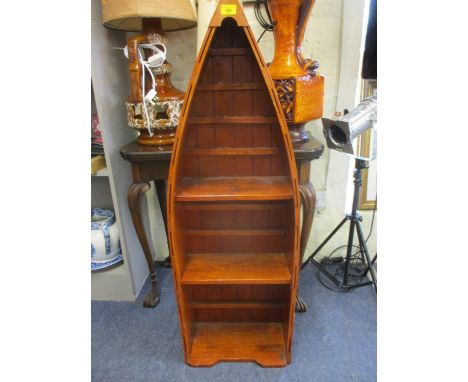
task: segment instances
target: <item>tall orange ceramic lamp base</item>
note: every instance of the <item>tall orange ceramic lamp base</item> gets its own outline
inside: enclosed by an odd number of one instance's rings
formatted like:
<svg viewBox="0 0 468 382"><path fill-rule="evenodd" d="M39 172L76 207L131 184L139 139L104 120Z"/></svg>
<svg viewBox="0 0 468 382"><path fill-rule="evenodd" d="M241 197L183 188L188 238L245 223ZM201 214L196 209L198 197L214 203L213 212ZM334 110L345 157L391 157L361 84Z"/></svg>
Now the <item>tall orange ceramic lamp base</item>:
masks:
<svg viewBox="0 0 468 382"><path fill-rule="evenodd" d="M221 0L213 16L195 65L186 95L176 136L170 170L168 193L168 213L170 248L183 344L186 362L193 366L210 366L222 361L253 361L264 367L280 367L290 363L299 265L299 200L297 175L290 137L274 85L240 5L236 0Z"/></svg>
<svg viewBox="0 0 468 382"><path fill-rule="evenodd" d="M315 0L268 0L268 5L272 19L275 23L273 30L275 43L275 49L273 61L269 66L270 73L274 81L288 125L293 143L305 142L309 139L304 130L304 125L309 121L322 117L323 109L324 78L316 73L318 66L316 61L304 58L302 44L305 29Z"/></svg>

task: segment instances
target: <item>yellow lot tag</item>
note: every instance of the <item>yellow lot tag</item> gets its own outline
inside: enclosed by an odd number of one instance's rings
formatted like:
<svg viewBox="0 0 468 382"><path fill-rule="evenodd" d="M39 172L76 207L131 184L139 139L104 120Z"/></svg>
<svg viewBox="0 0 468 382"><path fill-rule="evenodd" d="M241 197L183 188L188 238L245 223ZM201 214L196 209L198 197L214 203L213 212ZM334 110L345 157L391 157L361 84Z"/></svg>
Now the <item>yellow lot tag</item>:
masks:
<svg viewBox="0 0 468 382"><path fill-rule="evenodd" d="M228 5L221 5L221 15L236 15L236 7L238 7L234 4L232 5L226 4Z"/></svg>

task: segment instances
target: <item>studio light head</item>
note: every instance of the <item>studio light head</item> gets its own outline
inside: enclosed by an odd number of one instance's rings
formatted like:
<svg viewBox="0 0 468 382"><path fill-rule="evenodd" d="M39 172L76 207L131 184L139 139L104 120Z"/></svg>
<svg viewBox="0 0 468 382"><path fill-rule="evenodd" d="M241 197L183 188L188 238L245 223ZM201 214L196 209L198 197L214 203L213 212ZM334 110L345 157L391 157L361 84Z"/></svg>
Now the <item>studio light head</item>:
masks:
<svg viewBox="0 0 468 382"><path fill-rule="evenodd" d="M322 118L323 127L323 131L329 148L352 155L357 158L368 160L372 160L376 158L377 150L376 142L377 122L377 95L365 99L357 106L353 110L337 120ZM371 136L369 152L369 157L364 157L360 156L357 150L358 138L369 129L371 129Z"/></svg>
<svg viewBox="0 0 468 382"><path fill-rule="evenodd" d="M377 97L376 95L364 100L355 108L338 120L322 119L324 133L329 148L352 155L355 159L355 165L353 173L354 181L354 191L352 209L350 214L346 214L344 218L332 232L301 266L301 270L309 263L313 263L319 270L319 280L322 285L334 291L342 292L372 284L377 293L377 280L374 265L377 255L371 260L366 244L367 240L364 236L361 224L362 217L358 212L359 198L363 182L362 173L364 169L369 168L368 161L376 158ZM322 249L348 220L350 221L346 258L340 257L330 257L335 251L321 262L314 259ZM366 131L371 134L369 152L368 156L361 155L357 149L357 143ZM363 267L356 272L352 270L351 261L357 260ZM320 278L320 273L324 275L333 283L331 288L323 283ZM359 244L357 252L353 243L355 231L357 232ZM368 271L371 275L371 279L367 279ZM334 264L340 264L337 269ZM329 265L336 269L327 268ZM365 151L367 155L367 146Z"/></svg>

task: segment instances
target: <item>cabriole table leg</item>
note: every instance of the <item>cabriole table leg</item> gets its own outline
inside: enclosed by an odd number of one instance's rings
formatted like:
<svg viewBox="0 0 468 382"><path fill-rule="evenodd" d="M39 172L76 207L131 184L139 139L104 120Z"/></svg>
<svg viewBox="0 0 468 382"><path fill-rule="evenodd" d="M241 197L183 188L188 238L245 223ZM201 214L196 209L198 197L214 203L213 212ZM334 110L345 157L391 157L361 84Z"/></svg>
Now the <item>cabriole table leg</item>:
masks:
<svg viewBox="0 0 468 382"><path fill-rule="evenodd" d="M166 240L168 239L167 236L168 229L167 228L167 209L166 186L166 181L163 179L159 179L154 181L157 195L160 205L163 221L166 234ZM164 266L167 267L171 267L171 261L170 256L169 256L164 259Z"/></svg>
<svg viewBox="0 0 468 382"><path fill-rule="evenodd" d="M302 217L301 238L300 243L300 264L302 264L312 225L315 211L316 203L316 192L311 182L306 183L308 184L299 185L299 189L301 200L302 212L303 210ZM296 311L301 313L306 312L307 306L303 299L297 294L296 303Z"/></svg>
<svg viewBox="0 0 468 382"><path fill-rule="evenodd" d="M134 226L145 256L150 274L151 284L151 289L145 297L143 307L154 307L159 303L160 297L157 288L157 278L153 259L141 215L141 195L147 192L150 188L150 184L146 182L141 183L135 183L131 185L128 191L128 202L131 215Z"/></svg>

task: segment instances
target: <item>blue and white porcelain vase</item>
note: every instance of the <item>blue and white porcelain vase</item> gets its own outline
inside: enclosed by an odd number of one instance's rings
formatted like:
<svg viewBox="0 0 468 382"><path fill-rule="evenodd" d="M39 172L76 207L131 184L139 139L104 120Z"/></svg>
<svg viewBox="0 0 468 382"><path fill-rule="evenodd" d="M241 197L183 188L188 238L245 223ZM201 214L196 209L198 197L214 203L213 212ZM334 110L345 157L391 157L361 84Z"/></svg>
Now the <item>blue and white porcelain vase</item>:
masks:
<svg viewBox="0 0 468 382"><path fill-rule="evenodd" d="M119 238L118 228L116 222L114 211L97 208L92 208L91 213L91 266L92 270L104 268L113 265L122 260Z"/></svg>

